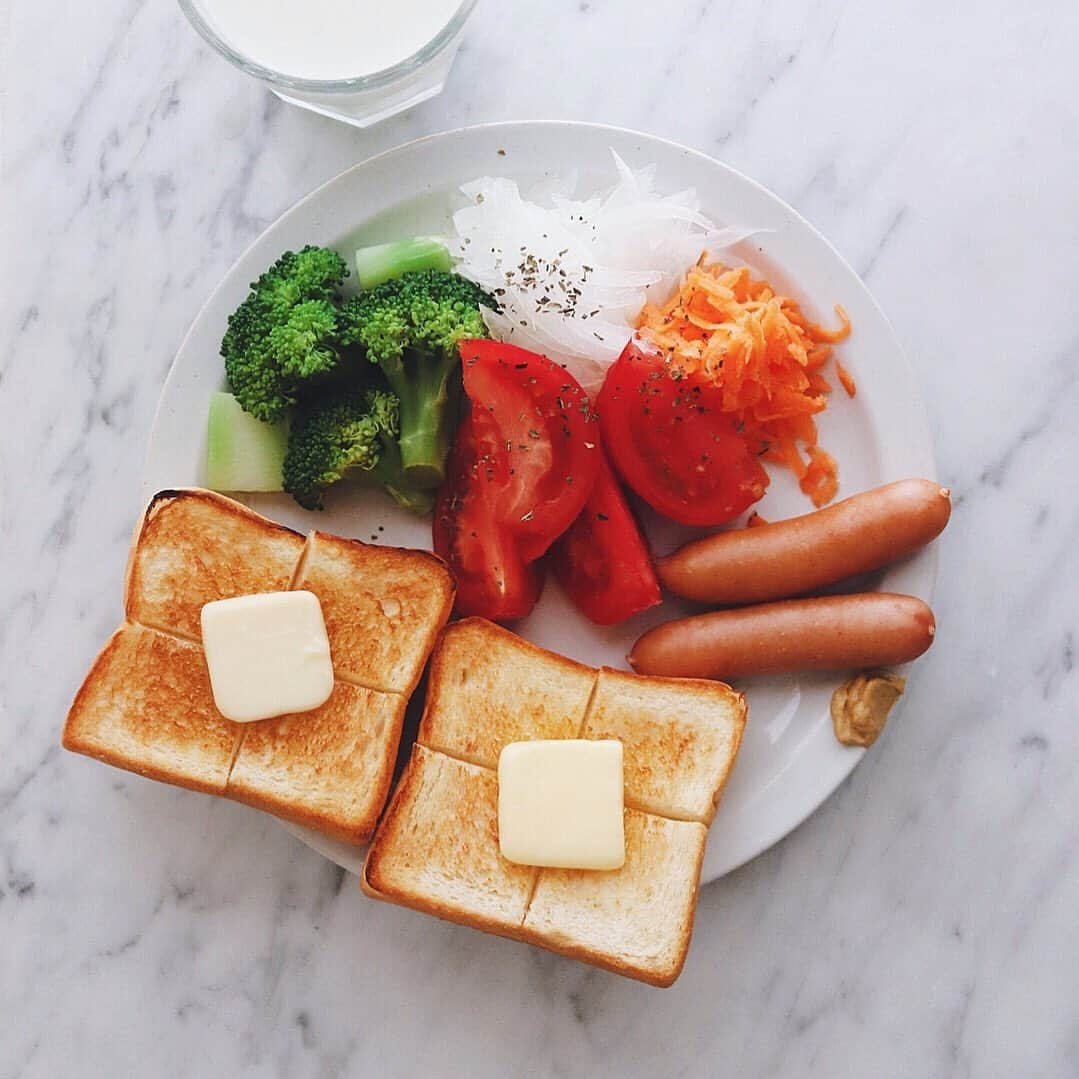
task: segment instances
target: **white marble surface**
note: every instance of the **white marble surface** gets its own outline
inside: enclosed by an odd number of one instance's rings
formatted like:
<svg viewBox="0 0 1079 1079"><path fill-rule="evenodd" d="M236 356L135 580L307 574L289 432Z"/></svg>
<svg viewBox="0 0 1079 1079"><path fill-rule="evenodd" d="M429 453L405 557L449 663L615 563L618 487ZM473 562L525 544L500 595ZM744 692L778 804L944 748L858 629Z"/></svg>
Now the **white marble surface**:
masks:
<svg viewBox="0 0 1079 1079"><path fill-rule="evenodd" d="M445 96L366 134L283 106L204 48L170 0L51 5L16 0L0 15L2 139L0 286L2 497L0 800L0 1077L441 1075L1060 1076L1079 1074L1079 907L1076 502L1079 237L1079 20L1074 3L819 3L631 5L595 0L512 6L483 1ZM85 667L116 620L123 559L154 402L185 327L226 267L264 226L306 190L369 154L421 133L497 118L584 118L651 130L715 154L776 190L818 225L863 274L891 317L924 383L943 475L958 505L942 548L938 644L919 666L903 713L840 791L811 820L765 856L702 892L691 959L678 986L664 994L531 950L361 899L356 884L256 812L145 782L59 750L61 717Z"/></svg>

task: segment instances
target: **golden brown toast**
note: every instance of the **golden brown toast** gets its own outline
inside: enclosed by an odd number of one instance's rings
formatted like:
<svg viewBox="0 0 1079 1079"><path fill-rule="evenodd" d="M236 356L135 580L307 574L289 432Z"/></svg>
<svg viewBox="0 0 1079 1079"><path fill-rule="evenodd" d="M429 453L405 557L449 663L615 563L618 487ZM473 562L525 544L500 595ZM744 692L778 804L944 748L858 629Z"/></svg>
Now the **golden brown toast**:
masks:
<svg viewBox="0 0 1079 1079"><path fill-rule="evenodd" d="M746 719L745 698L720 682L652 677L647 678L611 669L600 670L588 715L580 736L588 739L618 739L624 744L625 803L636 808L671 818L710 822L741 742Z"/></svg>
<svg viewBox="0 0 1079 1079"><path fill-rule="evenodd" d="M200 646L128 623L117 630L98 657L78 693L68 715L62 738L63 747L155 779L219 795L225 791L229 770L244 727L220 716L214 705L204 658Z"/></svg>
<svg viewBox="0 0 1079 1079"><path fill-rule="evenodd" d="M427 705L411 760L392 797L369 852L361 883L368 895L537 945L658 986L670 985L681 971L689 944L707 828L737 752L745 722L745 699L722 683L649 678L610 670L596 671L540 649L483 619L469 619L446 628L431 661ZM619 871L540 870L510 863L500 856L497 829L497 759L502 746L512 741L549 738L617 738L624 745L626 862Z"/></svg>
<svg viewBox="0 0 1079 1079"><path fill-rule="evenodd" d="M416 746L367 858L361 882L366 893L445 918L510 936L520 929L538 870L513 864L500 857L497 835L498 791L495 772Z"/></svg>
<svg viewBox="0 0 1079 1079"><path fill-rule="evenodd" d="M381 693L338 681L328 701L317 710L248 724L224 792L228 797L352 844L368 841L387 797L407 699L400 695Z"/></svg>
<svg viewBox="0 0 1079 1079"><path fill-rule="evenodd" d="M659 986L670 985L680 973L689 944L701 862L708 829L699 822L675 821L629 809L625 811L626 861L621 870L609 872L534 868L510 863L500 856L497 831L497 777L493 771L416 746L369 852L360 884L367 895L455 922L527 942Z"/></svg>
<svg viewBox="0 0 1079 1079"><path fill-rule="evenodd" d="M702 823L672 820L626 808L624 821L627 860L620 871L605 872L559 869L542 869L523 926L527 939L558 952L661 987L670 986L681 972L689 946L707 830Z"/></svg>
<svg viewBox="0 0 1079 1079"><path fill-rule="evenodd" d="M466 618L446 628L432 658L426 703L418 737L420 744L494 769L503 745L520 740L574 738L580 729L595 680L594 670L534 645L507 630L481 618Z"/></svg>
<svg viewBox="0 0 1079 1079"><path fill-rule="evenodd" d="M295 587L312 591L321 601L337 677L362 685L409 695L415 687L438 634L450 615L455 592L451 577L442 561L426 552L375 546L315 531L310 536Z"/></svg>
<svg viewBox="0 0 1079 1079"><path fill-rule="evenodd" d="M124 604L127 620L200 640L200 612L204 603L246 594L288 590L305 544L304 537L265 518L237 502L213 492L192 489L160 492L152 499L136 535L128 565Z"/></svg>
<svg viewBox="0 0 1079 1079"><path fill-rule="evenodd" d="M426 553L374 547L317 532L308 540L221 495L199 490L176 490L155 495L136 533L128 567L125 608L128 619L95 662L71 708L62 738L65 747L160 780L233 798L352 843L369 839L388 793L406 702L453 602L453 582L442 563ZM224 720L214 705L199 630L200 609L205 602L237 595L307 586L319 596L330 633L336 685L330 699L316 711L243 725Z"/></svg>

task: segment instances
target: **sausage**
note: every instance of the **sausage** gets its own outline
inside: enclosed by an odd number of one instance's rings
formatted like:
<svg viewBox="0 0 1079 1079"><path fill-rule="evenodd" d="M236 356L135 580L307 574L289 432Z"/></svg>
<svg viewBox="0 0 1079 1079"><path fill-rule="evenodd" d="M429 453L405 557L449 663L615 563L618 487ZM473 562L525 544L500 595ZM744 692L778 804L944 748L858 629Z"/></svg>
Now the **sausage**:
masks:
<svg viewBox="0 0 1079 1079"><path fill-rule="evenodd" d="M805 670L831 670L891 666L912 660L930 648L936 628L931 608L915 597L886 593L859 594L790 600L704 614L665 623L648 631L636 642L628 659L635 672L650 675L714 678L728 680L752 675Z"/></svg>
<svg viewBox="0 0 1079 1079"><path fill-rule="evenodd" d="M853 496L831 506L799 517L749 529L727 531L690 543L657 562L657 573L663 585L673 593L695 601L727 605L758 602L802 594L901 559L936 538L948 522L951 507L949 490L926 479L906 479Z"/></svg>

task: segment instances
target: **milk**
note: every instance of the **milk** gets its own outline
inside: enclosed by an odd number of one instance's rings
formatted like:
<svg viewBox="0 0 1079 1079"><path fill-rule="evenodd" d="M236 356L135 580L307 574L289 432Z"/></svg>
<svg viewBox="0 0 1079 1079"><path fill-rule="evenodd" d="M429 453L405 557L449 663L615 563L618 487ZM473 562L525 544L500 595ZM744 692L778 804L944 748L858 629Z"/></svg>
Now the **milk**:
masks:
<svg viewBox="0 0 1079 1079"><path fill-rule="evenodd" d="M461 5L461 0L389 0L380 4L367 0L197 0L201 16L226 43L249 60L287 76L323 80L346 79L379 71L412 56L443 29Z"/></svg>

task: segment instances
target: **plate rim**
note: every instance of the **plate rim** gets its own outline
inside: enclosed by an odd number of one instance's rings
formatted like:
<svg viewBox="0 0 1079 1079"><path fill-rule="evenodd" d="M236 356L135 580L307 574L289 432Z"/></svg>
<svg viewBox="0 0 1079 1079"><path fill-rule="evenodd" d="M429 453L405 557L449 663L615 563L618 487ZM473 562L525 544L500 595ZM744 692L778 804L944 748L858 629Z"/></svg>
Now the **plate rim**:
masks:
<svg viewBox="0 0 1079 1079"><path fill-rule="evenodd" d="M285 220L352 174L391 157L417 151L423 144L450 140L484 132L538 128L571 128L606 135L641 139L650 144L658 144L723 172L779 206L795 223L822 244L867 300L887 335L902 366L901 373L911 389L908 404L918 423L917 437L927 461L926 478L938 480L938 467L925 400L917 386L916 372L890 319L861 276L828 238L801 213L768 187L731 165L703 151L663 136L632 128L591 121L555 119L503 120L464 125L419 136L365 157L322 182L290 204L258 233L230 263L198 308L179 343L159 392L143 457L140 484L141 504L154 493L147 481L166 402L178 374L178 362L229 274ZM810 797L804 809L762 832L760 838L736 858L710 871L707 846L702 863L701 886L711 883L749 863L798 829L845 784L867 751L861 747L847 747L849 763L838 772L835 783L818 798ZM355 865L344 865L334 843L325 836L276 817L276 822L318 853L353 873ZM926 599L931 600L936 590L939 564L939 545L931 544L916 555L923 562ZM354 847L358 856L367 848Z"/></svg>

